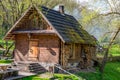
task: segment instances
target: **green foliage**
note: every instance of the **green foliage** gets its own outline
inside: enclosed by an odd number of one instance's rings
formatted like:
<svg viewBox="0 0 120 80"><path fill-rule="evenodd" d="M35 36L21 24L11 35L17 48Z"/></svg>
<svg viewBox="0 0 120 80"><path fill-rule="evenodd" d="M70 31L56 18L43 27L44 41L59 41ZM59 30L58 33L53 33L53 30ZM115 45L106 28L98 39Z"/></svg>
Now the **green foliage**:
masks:
<svg viewBox="0 0 120 80"><path fill-rule="evenodd" d="M119 77L120 71L120 62L109 62L111 63L107 63L105 68L105 72L102 74L98 71L98 67L96 72L82 72L75 74L80 76L87 80L116 80L120 79L120 75ZM54 79L63 80L67 79L68 80L77 80L79 79L74 76L71 76L63 74L55 74L54 77ZM26 77L20 80L53 80L51 79L45 79L41 78L38 76L28 76L30 77Z"/></svg>
<svg viewBox="0 0 120 80"><path fill-rule="evenodd" d="M54 74L54 77L50 79L45 78L41 78L38 76L31 76L20 79L23 80L52 80L56 79L61 80L82 80L82 77L81 79L77 79L79 78L73 75L69 75L61 74Z"/></svg>
<svg viewBox="0 0 120 80"><path fill-rule="evenodd" d="M111 21L111 26L113 26L119 28L120 23L120 19L118 18L119 19L115 19Z"/></svg>
<svg viewBox="0 0 120 80"><path fill-rule="evenodd" d="M59 4L63 4L65 5L65 9L66 9L71 12L74 8L78 7L78 3L76 1L72 0L64 0L66 1L60 0L48 0L50 1L46 0L1 0L0 3L1 7L0 5L0 29L1 33L0 34L5 34L8 30L9 28L10 30L10 26L11 28L13 24L21 17L23 12L24 12L28 9L31 4L33 4L37 6L42 5L46 6L50 8L52 8Z"/></svg>
<svg viewBox="0 0 120 80"><path fill-rule="evenodd" d="M86 9L88 8L83 8L81 12L82 19L81 17L80 22L83 26L87 26L87 28L90 23L91 25L92 20L97 17L98 13L98 11L93 11Z"/></svg>
<svg viewBox="0 0 120 80"><path fill-rule="evenodd" d="M105 68L105 71L102 75L97 69L97 72L93 73L95 72L89 72L85 73L81 72L77 74L77 75L81 76L87 80L119 80L120 78L119 73L120 75L120 62L110 62L109 64L108 62Z"/></svg>
<svg viewBox="0 0 120 80"><path fill-rule="evenodd" d="M7 42L4 40L0 40L0 44L5 48L7 47L8 48L11 44L12 46L13 41L9 41ZM14 49L14 45L11 49L12 51Z"/></svg>
<svg viewBox="0 0 120 80"><path fill-rule="evenodd" d="M91 12L86 9L83 9L81 13L82 15L83 17L84 15L83 22L86 23L90 22L92 18L96 16L98 14L94 11L91 11Z"/></svg>
<svg viewBox="0 0 120 80"><path fill-rule="evenodd" d="M12 60L0 60L0 64L7 64L13 62Z"/></svg>
<svg viewBox="0 0 120 80"><path fill-rule="evenodd" d="M113 56L120 56L120 45L118 44L114 45L113 44L109 51L109 53Z"/></svg>
<svg viewBox="0 0 120 80"><path fill-rule="evenodd" d="M108 57L115 56L120 56L120 45L118 44L114 44L114 46L113 44L109 50L109 54ZM104 53L97 53L97 57L103 57L104 55ZM107 46L104 46L105 49Z"/></svg>
<svg viewBox="0 0 120 80"><path fill-rule="evenodd" d="M38 77L40 76L33 75L35 76L30 76L20 79L23 80L50 80L46 78L47 79L43 78L45 79Z"/></svg>
<svg viewBox="0 0 120 80"><path fill-rule="evenodd" d="M75 75L71 75L59 74L55 74L54 77L55 79L64 80L68 79L67 80L69 79L72 80L79 80L78 77L74 76ZM80 80L83 80L81 77Z"/></svg>

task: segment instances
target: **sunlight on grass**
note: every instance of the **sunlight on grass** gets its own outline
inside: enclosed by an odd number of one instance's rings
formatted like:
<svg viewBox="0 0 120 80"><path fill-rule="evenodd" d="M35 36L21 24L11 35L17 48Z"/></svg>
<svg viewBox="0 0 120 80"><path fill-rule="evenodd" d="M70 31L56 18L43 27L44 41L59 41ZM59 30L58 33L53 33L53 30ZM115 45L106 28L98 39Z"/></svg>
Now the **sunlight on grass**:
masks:
<svg viewBox="0 0 120 80"><path fill-rule="evenodd" d="M105 70L103 74L101 74L98 70L98 68L96 72L85 72L87 73L83 72L85 73L81 72L80 72L75 75L78 75L83 78L87 80L119 80L120 78L120 62L110 62L106 64ZM54 79L41 78L38 76L32 76L21 79L22 80L55 80L53 79L62 80L80 80L74 76L62 74L54 74Z"/></svg>
<svg viewBox="0 0 120 80"><path fill-rule="evenodd" d="M14 62L11 60L0 60L0 64L8 64Z"/></svg>
<svg viewBox="0 0 120 80"><path fill-rule="evenodd" d="M120 78L120 62L110 62L109 64L108 62L105 68L104 74L101 75L99 71L95 72L96 73L91 72L87 73L83 73L81 72L76 75L78 75L86 79L87 80L119 80Z"/></svg>
<svg viewBox="0 0 120 80"><path fill-rule="evenodd" d="M35 76L31 76L20 79L22 80L84 80L82 78L78 79L79 78L73 75L61 74L54 74L54 77L49 79L50 78L41 78L39 75Z"/></svg>
<svg viewBox="0 0 120 80"><path fill-rule="evenodd" d="M112 54L112 56L120 56L120 45L112 45L112 46L109 51L110 54Z"/></svg>
<svg viewBox="0 0 120 80"><path fill-rule="evenodd" d="M120 45L118 44L114 45L112 45L112 46L109 50L109 55L107 56L111 56L109 57L114 56L120 56ZM97 53L97 57L103 57L104 55L104 53Z"/></svg>

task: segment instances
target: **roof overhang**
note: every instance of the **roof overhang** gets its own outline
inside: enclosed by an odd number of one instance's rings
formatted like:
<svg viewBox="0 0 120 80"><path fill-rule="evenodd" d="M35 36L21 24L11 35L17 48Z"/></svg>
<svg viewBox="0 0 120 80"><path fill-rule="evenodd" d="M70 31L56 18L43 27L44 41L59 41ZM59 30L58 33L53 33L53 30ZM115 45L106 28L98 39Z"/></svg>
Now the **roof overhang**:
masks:
<svg viewBox="0 0 120 80"><path fill-rule="evenodd" d="M31 6L28 8L29 9L24 12L26 13L22 13L24 14L18 19L19 20L15 22L15 23L8 31L5 35L3 39L6 40L11 40L11 37L15 36L11 34L11 32L19 23L25 16L28 12L29 10L30 12L30 8L31 10L33 6Z"/></svg>
<svg viewBox="0 0 120 80"><path fill-rule="evenodd" d="M29 11L31 11L33 8L37 10L37 11L43 18L48 24L48 25L52 27L54 31L54 34L55 32L58 36L63 42L64 43L65 43L64 39L62 37L53 26L49 21L44 15L35 5L31 5L28 9L28 10L26 10L24 14L17 20L19 21L16 21L16 22L9 30L6 34L3 39L6 40L13 40L14 36L14 34L12 34L12 30L19 24L19 22L23 21L22 20L25 16L25 15L29 13Z"/></svg>

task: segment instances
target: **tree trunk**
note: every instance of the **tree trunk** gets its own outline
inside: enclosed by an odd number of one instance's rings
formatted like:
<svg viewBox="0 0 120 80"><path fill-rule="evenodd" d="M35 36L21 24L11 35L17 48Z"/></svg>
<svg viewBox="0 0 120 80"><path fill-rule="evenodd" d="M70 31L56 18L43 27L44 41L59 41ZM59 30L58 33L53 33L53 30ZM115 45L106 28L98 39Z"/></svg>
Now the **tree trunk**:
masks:
<svg viewBox="0 0 120 80"><path fill-rule="evenodd" d="M104 68L106 64L108 57L109 50L113 42L117 36L120 30L120 26L117 31L111 40L109 44L107 49L106 49L104 57L101 65L99 70L102 74L104 72Z"/></svg>
<svg viewBox="0 0 120 80"><path fill-rule="evenodd" d="M14 44L14 41L6 50L3 55L3 56L7 56L7 55Z"/></svg>

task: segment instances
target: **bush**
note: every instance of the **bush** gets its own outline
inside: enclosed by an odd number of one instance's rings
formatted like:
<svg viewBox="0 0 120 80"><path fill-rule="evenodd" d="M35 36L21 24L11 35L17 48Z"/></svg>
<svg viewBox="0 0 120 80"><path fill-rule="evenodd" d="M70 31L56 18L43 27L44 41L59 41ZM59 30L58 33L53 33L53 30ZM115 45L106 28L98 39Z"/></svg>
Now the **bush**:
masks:
<svg viewBox="0 0 120 80"><path fill-rule="evenodd" d="M12 63L14 61L10 60L0 60L0 64L3 64L4 62L4 64L8 63Z"/></svg>

